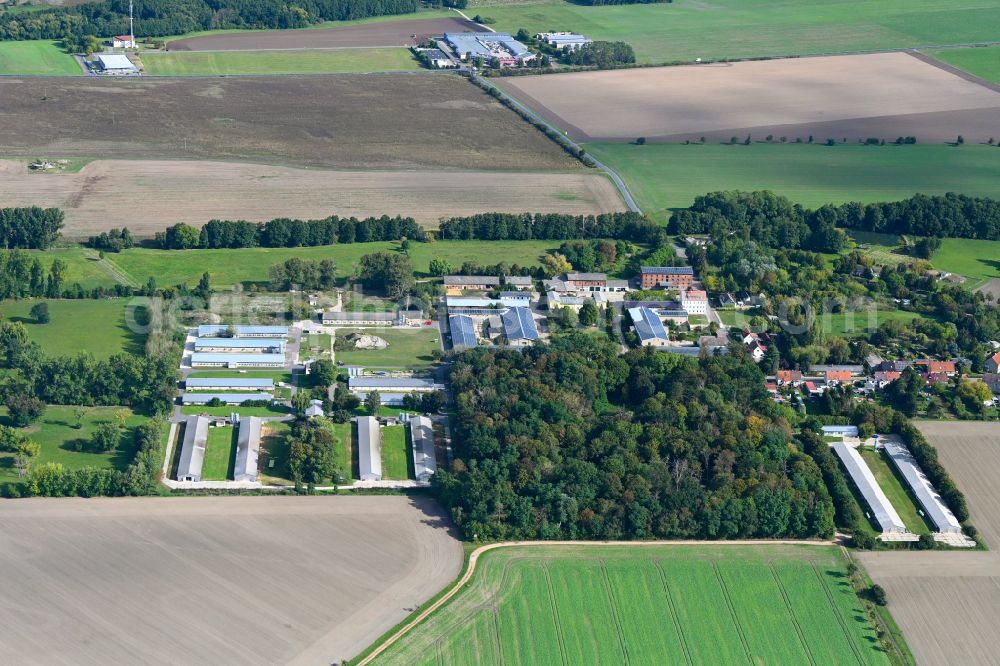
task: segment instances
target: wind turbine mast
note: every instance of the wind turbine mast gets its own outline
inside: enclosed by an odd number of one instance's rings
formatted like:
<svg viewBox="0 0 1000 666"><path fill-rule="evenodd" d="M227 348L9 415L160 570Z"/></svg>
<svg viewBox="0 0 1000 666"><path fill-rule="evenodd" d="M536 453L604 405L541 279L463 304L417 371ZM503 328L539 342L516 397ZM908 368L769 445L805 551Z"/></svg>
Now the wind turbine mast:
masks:
<svg viewBox="0 0 1000 666"><path fill-rule="evenodd" d="M134 30L133 15L133 2L134 1L130 0L129 5L129 11L130 33L131 46L135 49L136 45Z"/></svg>

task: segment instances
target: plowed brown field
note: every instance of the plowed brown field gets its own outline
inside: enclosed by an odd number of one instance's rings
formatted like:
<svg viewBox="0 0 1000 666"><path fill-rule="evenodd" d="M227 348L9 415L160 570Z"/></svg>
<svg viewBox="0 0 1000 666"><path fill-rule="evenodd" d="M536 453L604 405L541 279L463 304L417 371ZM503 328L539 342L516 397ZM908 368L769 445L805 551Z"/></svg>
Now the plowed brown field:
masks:
<svg viewBox="0 0 1000 666"><path fill-rule="evenodd" d="M0 200L6 205L57 207L66 211L64 237L81 238L124 224L139 237L148 237L179 221L199 227L211 219L269 220L277 217L320 218L333 214L344 216L400 215L413 217L423 224L434 227L441 217L494 211L505 212L538 211L588 215L624 209L618 192L607 178L594 172L516 172L453 171L438 169L359 171L306 170L255 164L202 161L148 161L101 160L88 164L78 173L42 174L29 172L24 161L0 161Z"/></svg>
<svg viewBox="0 0 1000 666"><path fill-rule="evenodd" d="M437 168L499 170L580 169L579 163L532 126L457 75L428 73L403 74L110 80L80 77L1 79L0 88L0 155L8 157L242 160L286 165L337 168Z"/></svg>

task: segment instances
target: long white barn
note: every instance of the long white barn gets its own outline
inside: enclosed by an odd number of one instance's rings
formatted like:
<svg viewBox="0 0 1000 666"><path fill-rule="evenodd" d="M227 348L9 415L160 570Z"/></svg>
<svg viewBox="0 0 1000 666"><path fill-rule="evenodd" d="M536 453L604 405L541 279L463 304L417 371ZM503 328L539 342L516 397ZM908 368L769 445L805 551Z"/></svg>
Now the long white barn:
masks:
<svg viewBox="0 0 1000 666"><path fill-rule="evenodd" d="M892 440L882 441L886 451L895 466L907 483L928 516L939 532L961 534L961 525L949 508L945 505L941 497L918 465L913 455L902 443Z"/></svg>
<svg viewBox="0 0 1000 666"><path fill-rule="evenodd" d="M381 440L380 424L374 416L357 417L358 438L359 478L363 481L382 481Z"/></svg>
<svg viewBox="0 0 1000 666"><path fill-rule="evenodd" d="M899 533L907 531L904 523L878 483L870 469L858 451L841 440L835 443L832 448L846 469L872 511L876 521L883 533Z"/></svg>

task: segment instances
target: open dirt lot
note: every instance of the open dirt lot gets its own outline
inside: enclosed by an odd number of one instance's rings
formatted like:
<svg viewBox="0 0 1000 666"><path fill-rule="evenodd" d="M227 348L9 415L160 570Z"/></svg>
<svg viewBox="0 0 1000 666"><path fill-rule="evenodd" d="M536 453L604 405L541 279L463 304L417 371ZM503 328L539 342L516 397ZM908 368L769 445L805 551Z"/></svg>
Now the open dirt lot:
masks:
<svg viewBox="0 0 1000 666"><path fill-rule="evenodd" d="M761 141L768 134L779 136L856 141L872 136L891 140L899 136L916 136L920 142L954 141L959 133L969 141L984 141L1000 132L1000 92L903 53L826 57L579 73L538 77L513 77L499 80L497 84L582 141L650 139L678 140L706 138L725 141L736 135L741 141L749 134Z"/></svg>
<svg viewBox="0 0 1000 666"><path fill-rule="evenodd" d="M0 153L6 157L248 160L273 164L338 168L425 168L516 170L574 169L583 168L552 141L460 76L427 72L408 74L110 80L81 77L0 79Z"/></svg>
<svg viewBox="0 0 1000 666"><path fill-rule="evenodd" d="M996 508L1000 505L1000 423L948 422L918 422L919 428L939 452L941 460L966 495L973 524L977 526L992 550L988 552L870 552L857 554L874 580L886 589L891 612L903 631L919 664L973 664L992 665L997 663L997 646L1000 641L1000 517Z"/></svg>
<svg viewBox="0 0 1000 666"><path fill-rule="evenodd" d="M0 512L0 569L4 585L0 585L0 661L9 664L190 664L327 664L354 656L458 575L464 554L432 502L401 497L258 497L212 498L72 499L7 501Z"/></svg>
<svg viewBox="0 0 1000 666"><path fill-rule="evenodd" d="M188 38L172 41L166 45L169 51L197 51L331 48L404 46L417 45L427 38L441 35L445 32L459 32L480 29L475 23L461 19L457 18L423 19L404 21L390 21L331 28L302 30L282 30L221 34Z"/></svg>
<svg viewBox="0 0 1000 666"><path fill-rule="evenodd" d="M604 176L589 172L541 173L427 170L351 171L308 170L255 164L202 161L126 161L102 160L89 163L78 173L42 174L29 172L24 161L0 160L0 200L11 206L54 206L66 211L64 237L85 237L126 223L135 235L150 236L179 221L199 227L211 219L240 219L263 222L280 216L314 219L336 214L343 216L396 215L412 216L424 224L435 226L441 217L496 211L511 212L536 211L593 214L625 209L614 185ZM127 220L108 211L127 211Z"/></svg>
<svg viewBox="0 0 1000 666"><path fill-rule="evenodd" d="M975 290L980 293L984 293L988 296L992 296L994 300L1000 300L1000 278L992 278Z"/></svg>

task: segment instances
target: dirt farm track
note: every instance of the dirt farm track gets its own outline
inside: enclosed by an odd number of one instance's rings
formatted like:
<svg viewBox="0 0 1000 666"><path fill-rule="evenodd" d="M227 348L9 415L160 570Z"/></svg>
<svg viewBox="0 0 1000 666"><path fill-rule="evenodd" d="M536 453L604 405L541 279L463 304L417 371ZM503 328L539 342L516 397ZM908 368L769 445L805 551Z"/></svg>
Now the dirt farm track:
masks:
<svg viewBox="0 0 1000 666"><path fill-rule="evenodd" d="M187 38L168 42L167 49L171 51L208 51L339 48L402 46L417 45L427 38L449 32L475 31L480 29L476 23L457 18L405 20L378 22L342 27L301 30L278 30L221 34Z"/></svg>
<svg viewBox="0 0 1000 666"><path fill-rule="evenodd" d="M977 527L991 550L987 552L865 552L858 555L874 580L886 589L892 614L902 629L919 665L997 665L997 646L1000 642L1000 423L950 422L917 422L918 427L938 450L940 458L966 496L970 511L970 522Z"/></svg>
<svg viewBox="0 0 1000 666"><path fill-rule="evenodd" d="M354 656L458 575L464 552L432 502L402 497L216 497L198 498L70 499L5 501L0 514L0 572L0 664L181 664L327 664Z"/></svg>
<svg viewBox="0 0 1000 666"><path fill-rule="evenodd" d="M400 75L351 75L104 80L84 77L0 79L0 153L3 157L168 159L248 161L297 167L408 169L429 167L455 169L514 170L583 169L561 147L457 74L420 73Z"/></svg>
<svg viewBox="0 0 1000 666"><path fill-rule="evenodd" d="M1000 134L1000 87L983 83L905 53L880 54L792 59L576 73L538 77L510 77L497 80L499 86L581 141L622 141L643 137L668 141L699 140L702 136L714 141L742 140L749 134L758 141L771 134L775 137L847 140L851 142L870 137L893 139L899 136L916 136L921 143L952 141L961 133L970 142L983 141Z"/></svg>

